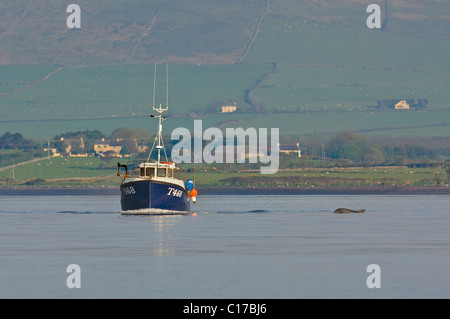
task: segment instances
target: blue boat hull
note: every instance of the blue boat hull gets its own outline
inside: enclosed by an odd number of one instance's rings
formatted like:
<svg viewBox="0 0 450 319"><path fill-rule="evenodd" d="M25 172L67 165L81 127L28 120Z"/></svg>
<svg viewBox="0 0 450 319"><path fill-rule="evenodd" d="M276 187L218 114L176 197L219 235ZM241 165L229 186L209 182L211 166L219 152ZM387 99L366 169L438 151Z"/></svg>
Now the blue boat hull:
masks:
<svg viewBox="0 0 450 319"><path fill-rule="evenodd" d="M157 209L179 211L190 211L190 202L185 189L175 184L151 180L136 180L125 183L120 186L121 194L121 205L122 211L149 209Z"/></svg>

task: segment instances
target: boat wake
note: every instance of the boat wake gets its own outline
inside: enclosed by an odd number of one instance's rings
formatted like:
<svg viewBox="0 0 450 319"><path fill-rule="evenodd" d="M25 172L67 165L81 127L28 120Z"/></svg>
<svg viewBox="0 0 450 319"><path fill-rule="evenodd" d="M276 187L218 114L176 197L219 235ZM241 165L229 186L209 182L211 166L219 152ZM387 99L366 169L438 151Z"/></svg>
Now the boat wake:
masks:
<svg viewBox="0 0 450 319"><path fill-rule="evenodd" d="M121 212L122 215L191 215L196 214L196 212L184 211L169 210L163 209L149 208L145 208L147 209L130 210L124 211Z"/></svg>
<svg viewBox="0 0 450 319"><path fill-rule="evenodd" d="M202 211L203 212L197 211L181 211L171 210L159 209L155 209L145 208L147 209L132 210L122 211L121 214L124 215L151 215L155 216L170 215L191 215L195 216L198 214L245 214L252 213L250 214L269 213L273 211L259 209L247 211L212 211L208 212Z"/></svg>

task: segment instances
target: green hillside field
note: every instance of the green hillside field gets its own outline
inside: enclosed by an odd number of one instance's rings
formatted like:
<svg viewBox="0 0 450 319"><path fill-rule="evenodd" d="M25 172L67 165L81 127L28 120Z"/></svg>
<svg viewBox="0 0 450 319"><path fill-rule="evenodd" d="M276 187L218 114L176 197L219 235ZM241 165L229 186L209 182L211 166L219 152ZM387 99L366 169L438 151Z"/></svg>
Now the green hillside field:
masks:
<svg viewBox="0 0 450 319"><path fill-rule="evenodd" d="M230 171L216 170L211 167L190 172L185 169L177 173L177 177L184 179L195 178L196 187L275 187L287 187L302 188L309 187L382 186L448 186L448 178L445 168L438 166L436 167L417 168L405 167L360 167L324 168L283 169L273 175L262 175L257 171L238 171L234 169ZM113 159L109 163L93 157L85 158L61 158L44 159L38 162L15 167L14 171L10 169L0 171L0 187L112 187L117 188L122 179L116 175L117 171L115 167L117 159ZM126 159L121 161L126 163Z"/></svg>
<svg viewBox="0 0 450 319"><path fill-rule="evenodd" d="M169 62L169 118L164 127L166 135L177 127L192 128L194 119L202 119L205 127L279 127L282 135L333 135L346 129L368 135L418 137L449 136L450 102L450 18L450 5L446 2L431 0L425 4L420 1L324 1L264 0L223 2L202 0L178 3L169 1L146 2L135 0L124 3L117 0L95 2L81 1L83 24L81 30L69 30L65 25L65 4L51 5L45 1L2 3L0 13L0 133L19 132L25 136L44 140L68 131L99 130L108 135L118 127L145 128L153 132L154 124L149 122L153 93L153 63L158 63L156 103L165 103L165 81L164 62ZM426 110L379 110L375 108L379 100L401 99L427 100ZM383 28L373 30L366 27L366 6L372 3L378 3L383 11ZM220 106L236 103L238 113L220 114Z"/></svg>
<svg viewBox="0 0 450 319"><path fill-rule="evenodd" d="M202 119L205 127L279 127L281 134L332 134L346 130L386 136L448 136L450 131L449 90L450 74L442 73L437 74L405 71L279 65L273 74L271 65L261 64L240 64L236 65L170 65L169 102L170 112L164 128L167 135L176 127L192 128L194 119ZM150 121L153 87L153 65L133 65L129 66L110 66L60 69L49 66L0 66L1 81L0 104L0 134L7 132L19 132L28 137L45 139L67 131L92 130L97 129L108 135L117 127L144 128L153 133L155 123ZM374 109L379 99L392 99L397 98L427 99L429 104L425 112L394 110L382 111ZM220 114L216 108L212 110L207 106L214 102L221 104L236 103L239 113ZM156 92L156 102L165 103L164 68L160 66L161 73ZM256 111L246 98L251 89L252 103L263 103L263 111Z"/></svg>

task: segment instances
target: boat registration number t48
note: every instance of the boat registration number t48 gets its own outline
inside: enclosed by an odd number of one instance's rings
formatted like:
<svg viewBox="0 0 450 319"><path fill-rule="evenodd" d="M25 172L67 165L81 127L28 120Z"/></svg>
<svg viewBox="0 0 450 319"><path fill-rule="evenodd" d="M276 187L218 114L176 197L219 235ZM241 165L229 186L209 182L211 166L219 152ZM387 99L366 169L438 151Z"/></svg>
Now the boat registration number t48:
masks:
<svg viewBox="0 0 450 319"><path fill-rule="evenodd" d="M175 197L181 197L182 195L182 190L178 190L174 188L170 187L169 188L168 187L169 191L167 194L169 196L171 195Z"/></svg>

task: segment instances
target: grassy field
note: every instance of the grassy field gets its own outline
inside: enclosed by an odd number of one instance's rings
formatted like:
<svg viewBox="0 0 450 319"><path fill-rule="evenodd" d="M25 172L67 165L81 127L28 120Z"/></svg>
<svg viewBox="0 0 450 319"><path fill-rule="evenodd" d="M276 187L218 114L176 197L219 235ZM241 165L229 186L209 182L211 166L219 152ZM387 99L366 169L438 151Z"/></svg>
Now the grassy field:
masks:
<svg viewBox="0 0 450 319"><path fill-rule="evenodd" d="M368 136L418 138L429 138L437 136L449 137L448 111L420 112L412 112L408 111L400 112L381 112L359 111L357 112L333 112L262 114L241 114L237 116L229 114L220 114L203 117L203 129L210 127L232 128L243 127L268 128L279 127L281 135L294 135L300 142L309 137L322 137L328 139L343 131L349 130ZM113 130L120 127L135 128L143 128L154 134L156 130L156 122L148 117L119 119L50 121L24 122L19 124L15 122L2 123L1 127L4 131L15 132L19 131L25 136L41 139L44 144L47 137L51 139L57 134L70 131L99 130L106 134L110 134ZM164 124L164 133L166 141L170 141L170 134L175 128L184 127L193 132L194 118L169 118Z"/></svg>
<svg viewBox="0 0 450 319"><path fill-rule="evenodd" d="M46 75L55 69L55 66L41 65L2 65L0 68L0 96L5 96L9 94L15 94L17 90L21 90L25 89L36 81L43 79Z"/></svg>
<svg viewBox="0 0 450 319"><path fill-rule="evenodd" d="M111 174L111 170L97 169L102 162L99 159L94 157L84 158L58 157L51 157L49 160L45 159L38 162L16 167L15 170L15 178L18 180L25 180L34 178L53 179L82 177L103 177ZM1 172L0 176L7 177L11 177L12 169Z"/></svg>
<svg viewBox="0 0 450 319"><path fill-rule="evenodd" d="M435 74L404 71L313 67L280 65L275 73L271 73L272 65L174 65L170 67L169 121L165 122L164 129L167 135L176 127L193 127L193 120L200 117L204 122L204 127L279 127L281 134L332 134L345 130L353 130L368 134L399 136L449 136L449 75L444 73ZM69 131L99 130L108 135L118 127L143 128L153 132L155 125L148 117L151 111L153 84L153 65L133 66L80 67L76 69L65 68L54 73L44 81L39 81L47 73L59 69L44 67L0 67L15 75L14 81L6 82L6 76L2 81L10 84L0 87L0 107L0 134L7 132L19 132L28 137L44 139ZM385 99L406 98L429 99L429 106L426 112L408 111L395 111L381 112L371 109L380 98ZM241 113L228 114L208 113L207 104L220 100L225 104L235 101ZM160 66L156 102L165 102L164 67ZM265 113L254 113L245 97L247 91L253 88L252 99L256 102L262 102L265 107ZM255 87L257 81L268 74L261 82Z"/></svg>
<svg viewBox="0 0 450 319"><path fill-rule="evenodd" d="M310 168L291 170L281 170L277 173L269 176L260 175L258 171L217 170L212 168L199 169L194 172L181 171L177 173L177 177L183 179L194 178L198 187L218 186L241 187L302 187L321 186L332 187L355 186L448 186L449 182L446 170L441 167L415 168L403 167L372 167L368 168L360 167L338 168ZM39 162L15 167L14 172L14 180L12 169L0 171L0 187L16 187L20 186L37 187L59 187L63 186L82 187L118 187L121 180L116 176L115 159L103 169L106 163L96 158L51 158Z"/></svg>
<svg viewBox="0 0 450 319"><path fill-rule="evenodd" d="M449 181L445 169L441 168L419 168L397 167L373 167L369 168L353 167L348 168L341 168L315 169L311 168L292 170L282 170L273 175L267 176L260 175L258 172L243 172L237 173L215 172L195 172L195 178L197 186L220 186L243 187L309 187L313 186L320 187L371 186L425 186L448 185ZM192 178L192 175L185 174L186 178Z"/></svg>
<svg viewBox="0 0 450 319"><path fill-rule="evenodd" d="M154 125L148 121L153 97L153 62L170 62L169 96L170 116L164 127L166 134L176 127L192 127L194 119L202 118L205 126L223 127L279 127L281 134L333 134L345 130L379 136L449 136L450 100L450 20L447 15L450 5L443 1L388 2L389 12L384 30L369 30L365 24L367 4L379 3L384 11L385 1L324 0L304 1L287 0L232 2L225 4L219 0L175 3L158 0L150 2L135 0L124 3L116 0L94 3L82 0L79 4L83 9L83 26L81 30L68 30L65 25L65 4L52 5L42 0L30 2L21 0L0 5L0 25L2 45L0 49L0 133L19 132L25 136L44 140L68 131L99 130L108 135L118 127L143 128L153 131ZM381 99L425 99L429 101L427 112L378 112L371 109ZM156 104L165 103L165 71L161 64L158 74ZM219 114L210 107L214 103L221 104L236 103L241 113Z"/></svg>
<svg viewBox="0 0 450 319"><path fill-rule="evenodd" d="M309 19L287 20L278 18L274 16L269 16L263 21L258 38L254 41L252 49L243 62L250 63L257 63L269 61L281 63L288 63L308 65L319 65L357 67L388 68L410 70L437 71L450 72L450 63L447 58L450 52L450 39L437 38L407 37L368 29L362 20L361 28L351 28L341 25L332 25L314 22ZM416 28L420 28L420 22L418 22Z"/></svg>
<svg viewBox="0 0 450 319"><path fill-rule="evenodd" d="M264 103L267 110L283 111L294 110L321 111L339 111L368 110L368 107L377 105L377 101L381 99L425 99L429 101L428 110L447 110L450 105L450 73L436 72L426 72L356 68L317 66L305 66L281 64L274 73L267 77L253 93L253 98Z"/></svg>
<svg viewBox="0 0 450 319"><path fill-rule="evenodd" d="M0 88L0 94L5 94L0 100L1 120L16 121L52 119L56 120L113 118L127 116L148 116L151 111L153 95L153 83L154 65L137 65L123 66L113 66L59 69L54 66L54 74L32 86L25 86L32 80L40 77L44 78L42 68L25 68L21 65L17 71L10 67L0 66L0 73L11 71L18 72L25 81L23 90L16 92L11 85ZM270 66L255 65L171 65L169 72L169 104L171 112L185 114L190 112L205 113L208 102L214 100L235 102L241 108L248 108L245 102L245 90L251 87L264 74L270 70ZM155 98L156 104L165 104L166 99L165 80L165 67L160 65L157 74L157 84Z"/></svg>

